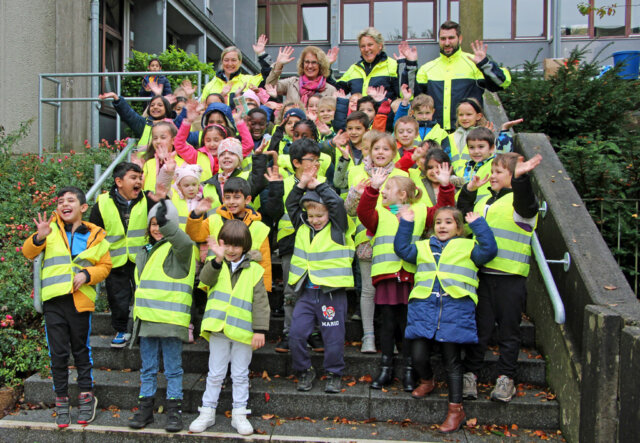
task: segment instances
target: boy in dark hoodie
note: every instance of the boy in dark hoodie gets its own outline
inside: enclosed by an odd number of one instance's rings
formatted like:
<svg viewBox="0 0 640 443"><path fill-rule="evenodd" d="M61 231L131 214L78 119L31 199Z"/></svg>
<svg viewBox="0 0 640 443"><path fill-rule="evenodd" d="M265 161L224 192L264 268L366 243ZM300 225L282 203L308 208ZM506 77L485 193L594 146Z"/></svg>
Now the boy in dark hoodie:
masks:
<svg viewBox="0 0 640 443"><path fill-rule="evenodd" d="M324 368L327 373L326 393L341 393L341 378L344 367L344 347L347 298L345 288L354 287L352 265L354 246L351 237L346 235L347 225L347 216L343 201L327 183L321 183L317 177L318 161L316 157L311 168L305 170L297 183L290 192L286 200L287 211L296 232L294 250L289 269L288 284L293 286L296 293L300 294L294 309L289 338L294 370L301 373L297 387L299 391L311 390L316 374L307 351L307 342L316 324L319 324L324 346Z"/></svg>

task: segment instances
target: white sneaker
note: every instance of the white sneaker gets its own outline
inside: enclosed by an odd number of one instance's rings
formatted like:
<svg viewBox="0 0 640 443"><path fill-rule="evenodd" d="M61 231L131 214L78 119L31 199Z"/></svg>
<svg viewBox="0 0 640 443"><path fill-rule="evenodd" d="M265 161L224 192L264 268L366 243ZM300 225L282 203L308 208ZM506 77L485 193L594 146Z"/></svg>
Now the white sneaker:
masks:
<svg viewBox="0 0 640 443"><path fill-rule="evenodd" d="M477 399L477 385L476 376L472 372L468 372L463 374L463 398L468 399Z"/></svg>
<svg viewBox="0 0 640 443"><path fill-rule="evenodd" d="M513 397L516 393L516 388L513 379L512 379L505 375L500 375L496 381L496 385L491 393L491 399L497 401L506 403L510 402Z"/></svg>
<svg viewBox="0 0 640 443"><path fill-rule="evenodd" d="M362 339L361 352L362 353L376 353L375 338L374 334L370 333L371 334L365 334Z"/></svg>
<svg viewBox="0 0 640 443"><path fill-rule="evenodd" d="M232 409L232 419L231 423L232 427L236 429L239 434L244 435L250 435L254 432L253 428L251 424L246 417L246 416L252 412L244 407L242 408L236 408Z"/></svg>
<svg viewBox="0 0 640 443"><path fill-rule="evenodd" d="M190 432L197 433L204 432L208 428L215 425L215 408L207 407L203 406L198 408L200 415L190 424L189 429Z"/></svg>

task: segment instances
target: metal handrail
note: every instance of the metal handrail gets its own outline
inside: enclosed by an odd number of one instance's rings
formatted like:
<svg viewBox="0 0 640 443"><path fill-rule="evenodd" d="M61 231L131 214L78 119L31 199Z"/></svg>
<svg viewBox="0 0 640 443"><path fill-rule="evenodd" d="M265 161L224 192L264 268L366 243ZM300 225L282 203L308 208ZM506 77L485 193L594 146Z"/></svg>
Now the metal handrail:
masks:
<svg viewBox="0 0 640 443"><path fill-rule="evenodd" d="M95 196L96 196L102 185L109 177L112 173L115 167L127 157L128 158L134 148L137 144L137 139L131 138L128 139L126 147L121 151L103 173L96 178L96 181L86 194L85 193L87 201L91 200ZM42 251L34 260L33 267L33 286L34 290L33 299L34 308L39 313L43 313L41 294L41 267L44 254ZM100 169L98 168L94 168L94 172Z"/></svg>
<svg viewBox="0 0 640 443"><path fill-rule="evenodd" d="M61 149L60 143L61 121L61 104L65 102L101 102L99 98L93 97L65 98L61 97L62 86L60 81L56 79L61 77L65 78L74 77L116 77L116 92L120 97L121 93L121 77L126 76L163 75L198 75L197 94L199 97L202 86L202 71L150 71L128 72L95 72L73 73L43 73L39 74L38 130L38 148L39 156L43 155L42 132L42 105L47 104L56 107L56 131L55 135L56 145L56 149L59 153ZM91 146L97 146L99 142L99 128L97 115L93 116L93 112L98 112L96 107L92 112L91 137ZM56 97L43 97L43 80L52 81L56 86ZM116 113L116 126L117 134L116 138L120 139L121 127L120 115ZM150 97L122 97L129 101L149 101Z"/></svg>

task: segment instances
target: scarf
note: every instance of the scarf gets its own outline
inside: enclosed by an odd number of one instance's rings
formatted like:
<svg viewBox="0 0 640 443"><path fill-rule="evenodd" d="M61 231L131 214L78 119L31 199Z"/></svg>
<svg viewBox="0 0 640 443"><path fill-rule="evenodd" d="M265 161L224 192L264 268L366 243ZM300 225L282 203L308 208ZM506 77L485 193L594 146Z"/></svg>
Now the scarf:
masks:
<svg viewBox="0 0 640 443"><path fill-rule="evenodd" d="M364 168L364 169L368 176L371 177L374 168L378 168L377 167L373 165L372 159L368 156L363 160ZM389 164L381 168L389 175L392 172L395 167L395 162L392 160Z"/></svg>
<svg viewBox="0 0 640 443"><path fill-rule="evenodd" d="M299 76L299 84L300 96L302 103L306 106L309 98L316 93L323 92L326 86L326 80L324 76L319 76L314 80L309 80L305 75Z"/></svg>

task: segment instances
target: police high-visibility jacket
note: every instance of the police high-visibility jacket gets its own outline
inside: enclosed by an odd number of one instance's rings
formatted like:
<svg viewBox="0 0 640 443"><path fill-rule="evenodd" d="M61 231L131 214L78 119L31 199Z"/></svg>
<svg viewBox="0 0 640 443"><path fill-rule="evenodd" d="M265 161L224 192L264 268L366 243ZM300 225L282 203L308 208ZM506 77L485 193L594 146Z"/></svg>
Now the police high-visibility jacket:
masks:
<svg viewBox="0 0 640 443"><path fill-rule="evenodd" d="M135 274L136 286L133 318L151 322L172 324L185 327L189 326L191 319L191 309L193 285L195 278L196 258L199 253L194 243L189 272L185 277L177 279L169 276L165 273L163 265L172 247L171 242L165 241L163 244L156 246L156 250L150 255L142 271L136 269Z"/></svg>
<svg viewBox="0 0 640 443"><path fill-rule="evenodd" d="M101 241L85 250L73 258L63 237L65 233L60 231L57 221L50 223L51 233L47 236L41 275L42 301L45 302L55 297L73 293L73 282L74 276L85 268L95 266L109 250L109 242ZM95 303L96 293L94 286L85 283L78 290L93 303Z"/></svg>
<svg viewBox="0 0 640 443"><path fill-rule="evenodd" d="M416 266L401 259L395 254L393 244L399 225L398 217L379 203L377 209L379 218L376 232L373 238L373 249L371 277L399 272L401 268L408 272L415 273ZM426 206L418 203L410 206L415 214L414 225L414 229L412 235L412 242L417 242L421 237L426 224L427 212Z"/></svg>
<svg viewBox="0 0 640 443"><path fill-rule="evenodd" d="M416 187L422 191L421 199L416 203L420 203L426 205L426 207L434 207L436 202L432 201L428 193L425 185L423 179L421 170L417 168L412 168L408 170L409 176L416 185ZM427 186L431 186L429 183Z"/></svg>
<svg viewBox="0 0 640 443"><path fill-rule="evenodd" d="M334 242L331 236L331 221L311 239L311 228L305 224L300 227L296 234L295 244L289 272L288 284L295 286L301 278L308 274L309 279L312 284L332 288L349 288L354 286L354 280L352 268L352 263L355 250L350 237L345 235L345 245Z"/></svg>
<svg viewBox="0 0 640 443"><path fill-rule="evenodd" d="M418 241L416 245L417 251L417 267L414 279L414 287L410 294L409 299L424 299L431 296L436 278L439 279L442 289L453 298L471 297L477 305L477 297L476 290L478 286L477 267L471 259L471 254L475 245L474 240L459 238L453 238L446 244L437 264L430 247L429 239Z"/></svg>
<svg viewBox="0 0 640 443"><path fill-rule="evenodd" d="M365 68L363 59L358 62L350 66L340 79L337 80L336 88L342 89L347 93L360 93L364 96L368 95L367 91L369 87L377 87L382 86L387 90L386 97L392 100L396 98L399 87L398 82L398 65L395 59L390 58L383 52L381 52L375 65L367 75Z"/></svg>
<svg viewBox="0 0 640 443"><path fill-rule="evenodd" d="M433 97L435 104L435 112L434 117L443 128L449 131L455 126L457 103L466 98L476 98L482 106L482 98L485 88L491 91L497 91L508 87L511 81L510 72L505 68L501 68L495 63L486 58L476 65L469 57L474 57L470 54L459 50L450 56L441 55L437 58L425 64L418 69L416 76L416 84L413 89L415 94L425 93Z"/></svg>
<svg viewBox="0 0 640 443"><path fill-rule="evenodd" d="M208 292L208 300L206 305L201 327L201 335L208 340L212 332L222 332L230 339L247 344L251 344L253 333L252 325L253 289L259 282L264 272L264 268L252 261L249 267L242 270L237 282L232 289L229 267L224 260L217 282Z"/></svg>
<svg viewBox="0 0 640 443"><path fill-rule="evenodd" d="M286 210L286 200L294 185L296 185L296 180L294 174L285 178L283 182L284 191L283 196L283 203L285 211L278 223L277 232L277 236L276 240L279 242L284 238L295 233L295 231L289 215ZM319 183L322 183L326 181L326 177L317 177Z"/></svg>
<svg viewBox="0 0 640 443"><path fill-rule="evenodd" d="M260 220L255 220L248 226L251 236L252 241L251 250L260 250L262 245L269 234L270 228ZM209 224L209 235L214 237L217 239L220 231L224 224L224 220L220 214L216 213L208 217L207 221ZM209 248L207 256L207 260L212 260L215 256Z"/></svg>
<svg viewBox="0 0 640 443"><path fill-rule="evenodd" d="M254 86L258 87L263 80L262 74L251 75L247 74L237 73L231 79L227 81L223 78L224 74L219 71L214 78L207 83L204 87L201 96L201 102L206 102L207 97L212 94L221 92L225 85L232 84L231 91L234 92L246 82L246 90ZM229 96L227 96L227 104L229 104Z"/></svg>
<svg viewBox="0 0 640 443"><path fill-rule="evenodd" d="M145 236L147 229L147 219L148 211L146 198L143 196L131 209L127 231L125 232L118 210L110 195L105 193L100 195L97 199L101 215L103 219L107 235L106 239L110 244L110 251L113 268L124 266L128 260L135 262L137 252L146 244Z"/></svg>
<svg viewBox="0 0 640 443"><path fill-rule="evenodd" d="M497 257L485 264L486 268L527 277L530 269L531 247L531 238L534 231L529 232L516 224L513 218L513 193L509 193L498 199L490 205L486 205L490 196L485 197L476 203L474 211L484 216L494 235L498 248Z"/></svg>

